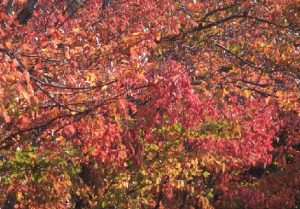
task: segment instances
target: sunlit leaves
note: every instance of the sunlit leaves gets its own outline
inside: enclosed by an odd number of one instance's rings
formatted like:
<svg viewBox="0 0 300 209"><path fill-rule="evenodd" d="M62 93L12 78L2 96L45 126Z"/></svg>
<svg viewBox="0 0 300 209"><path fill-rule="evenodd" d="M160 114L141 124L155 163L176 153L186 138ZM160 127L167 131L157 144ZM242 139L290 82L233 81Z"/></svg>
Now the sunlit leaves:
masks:
<svg viewBox="0 0 300 209"><path fill-rule="evenodd" d="M113 1L104 8L101 1L86 1L71 15L66 2L39 1L27 25L19 25L16 17L27 1L2 2L0 9L0 161L1 176L0 191L5 195L0 198L1 205L15 198L14 206L21 208L73 208L77 207L92 208L179 208L183 207L218 208L239 208L243 207L264 208L286 207L295 204L297 192L291 185L299 185L299 179L293 173L298 174L299 128L299 50L297 44L297 1L205 1L189 0ZM260 175L252 176L254 168L262 171ZM277 174L271 169L274 164L281 171Z"/></svg>

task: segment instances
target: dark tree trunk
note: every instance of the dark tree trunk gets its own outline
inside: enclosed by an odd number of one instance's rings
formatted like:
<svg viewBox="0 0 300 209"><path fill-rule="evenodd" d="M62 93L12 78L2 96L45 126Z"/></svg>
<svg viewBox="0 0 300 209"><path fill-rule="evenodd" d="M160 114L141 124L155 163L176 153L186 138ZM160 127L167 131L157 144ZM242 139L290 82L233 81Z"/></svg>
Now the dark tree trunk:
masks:
<svg viewBox="0 0 300 209"><path fill-rule="evenodd" d="M11 192L13 193L10 193L7 197L5 204L4 204L2 209L14 209L14 206L16 201L15 192Z"/></svg>
<svg viewBox="0 0 300 209"><path fill-rule="evenodd" d="M83 0L67 0L67 7L66 12L70 15L72 15L84 4Z"/></svg>
<svg viewBox="0 0 300 209"><path fill-rule="evenodd" d="M27 23L30 18L32 17L33 11L38 0L28 0L23 9L18 13L17 18L18 22L23 25Z"/></svg>

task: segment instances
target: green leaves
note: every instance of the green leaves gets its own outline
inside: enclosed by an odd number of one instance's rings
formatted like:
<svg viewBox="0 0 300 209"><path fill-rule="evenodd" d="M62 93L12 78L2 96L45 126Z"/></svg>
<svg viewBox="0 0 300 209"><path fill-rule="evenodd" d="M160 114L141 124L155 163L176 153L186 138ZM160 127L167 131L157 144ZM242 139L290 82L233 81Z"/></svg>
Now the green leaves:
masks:
<svg viewBox="0 0 300 209"><path fill-rule="evenodd" d="M215 121L210 121L201 127L198 133L196 131L195 135L197 135L197 134L201 137L211 137L214 139L233 139L240 138L241 136L241 128L239 123L237 122L239 121L231 121L227 120L223 119L225 120Z"/></svg>

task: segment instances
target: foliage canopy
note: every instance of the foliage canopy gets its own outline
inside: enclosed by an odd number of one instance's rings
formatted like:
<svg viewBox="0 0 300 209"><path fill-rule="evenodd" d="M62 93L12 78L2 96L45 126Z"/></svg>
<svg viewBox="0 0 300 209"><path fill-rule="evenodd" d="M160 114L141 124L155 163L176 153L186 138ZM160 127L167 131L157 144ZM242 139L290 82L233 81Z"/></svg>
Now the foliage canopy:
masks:
<svg viewBox="0 0 300 209"><path fill-rule="evenodd" d="M241 208L269 209L296 208L300 201L300 38L300 0L205 0L147 0L68 0L64 1L44 0L3 0L0 6L0 190L0 205L4 208L216 208L236 209Z"/></svg>

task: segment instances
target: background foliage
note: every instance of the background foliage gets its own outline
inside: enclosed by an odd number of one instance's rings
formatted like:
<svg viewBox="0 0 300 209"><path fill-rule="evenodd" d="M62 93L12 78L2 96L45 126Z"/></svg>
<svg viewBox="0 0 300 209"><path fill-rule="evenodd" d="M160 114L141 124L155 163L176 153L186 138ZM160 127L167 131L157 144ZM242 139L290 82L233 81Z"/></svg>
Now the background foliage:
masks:
<svg viewBox="0 0 300 209"><path fill-rule="evenodd" d="M211 0L147 0L69 0L65 1L49 0L0 0L0 193L0 208L202 208L206 209L263 208L299 208L300 196L300 90L300 13L299 0L227 0L223 1Z"/></svg>

